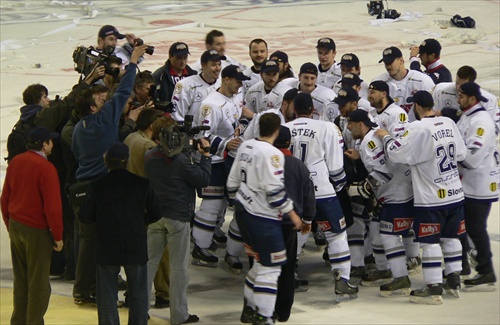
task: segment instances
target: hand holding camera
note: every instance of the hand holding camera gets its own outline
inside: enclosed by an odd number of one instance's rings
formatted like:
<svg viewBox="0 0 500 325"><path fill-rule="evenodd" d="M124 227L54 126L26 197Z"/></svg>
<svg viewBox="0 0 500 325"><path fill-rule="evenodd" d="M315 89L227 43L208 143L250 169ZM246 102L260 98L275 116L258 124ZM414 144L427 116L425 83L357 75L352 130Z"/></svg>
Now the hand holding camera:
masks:
<svg viewBox="0 0 500 325"><path fill-rule="evenodd" d="M138 38L134 40L134 47L145 45L143 41L142 39ZM147 55L152 55L154 52L154 46L152 46L146 45L147 47L145 53L149 54Z"/></svg>

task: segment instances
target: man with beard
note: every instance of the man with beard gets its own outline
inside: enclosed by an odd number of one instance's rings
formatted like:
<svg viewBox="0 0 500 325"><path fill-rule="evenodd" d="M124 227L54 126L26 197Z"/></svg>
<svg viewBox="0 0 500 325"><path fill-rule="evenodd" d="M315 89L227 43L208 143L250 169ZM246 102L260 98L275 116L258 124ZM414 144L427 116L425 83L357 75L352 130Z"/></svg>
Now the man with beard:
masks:
<svg viewBox="0 0 500 325"><path fill-rule="evenodd" d="M418 55L422 64L427 69L423 72L430 77L436 85L442 82L451 82L452 80L451 72L441 63L440 55L442 47L438 41L434 39L426 39L419 46L415 46L410 49L410 69L422 72L420 68L420 63L418 62L417 55Z"/></svg>
<svg viewBox="0 0 500 325"><path fill-rule="evenodd" d="M268 54L268 46L265 40L259 38L251 41L249 45L249 55L252 61L253 65L242 72L247 76L252 79L243 82L243 91L242 95L245 99L248 89L256 83L261 80L260 72L262 64L267 60Z"/></svg>
<svg viewBox="0 0 500 325"><path fill-rule="evenodd" d="M339 63L335 62L336 50L336 45L332 38L322 38L318 40L316 48L319 62L318 67L319 72L318 79L317 83L328 88L333 89L334 85L341 79L341 68Z"/></svg>
<svg viewBox="0 0 500 325"><path fill-rule="evenodd" d="M279 80L280 82L288 78L287 82L292 81L297 78L297 76L293 70L290 64L288 59L288 55L284 52L280 51L275 51L270 55L269 59L278 62L279 70Z"/></svg>

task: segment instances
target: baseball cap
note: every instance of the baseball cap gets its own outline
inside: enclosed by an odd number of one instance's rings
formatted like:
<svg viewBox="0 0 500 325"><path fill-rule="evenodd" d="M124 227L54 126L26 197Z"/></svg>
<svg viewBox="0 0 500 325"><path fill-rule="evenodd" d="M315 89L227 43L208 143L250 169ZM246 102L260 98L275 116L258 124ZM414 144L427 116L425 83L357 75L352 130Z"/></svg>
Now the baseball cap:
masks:
<svg viewBox="0 0 500 325"><path fill-rule="evenodd" d="M360 99L359 95L357 91L350 87L344 87L339 90L337 97L333 100L333 101L341 106L343 106L348 103L353 101L357 101Z"/></svg>
<svg viewBox="0 0 500 325"><path fill-rule="evenodd" d="M341 58L340 64L343 65L345 65L352 68L353 67L359 67L360 63L359 59L355 54L351 53L345 53Z"/></svg>
<svg viewBox="0 0 500 325"><path fill-rule="evenodd" d="M279 51L275 51L275 52L271 54L269 58L272 59L272 58L276 58L275 61L286 63L288 62L288 56L285 52Z"/></svg>
<svg viewBox="0 0 500 325"><path fill-rule="evenodd" d="M301 92L295 96L294 101L294 106L296 111L304 111L311 110L312 112L313 107L313 103L311 95L309 93Z"/></svg>
<svg viewBox="0 0 500 325"><path fill-rule="evenodd" d="M408 102L412 102L419 105L423 107L430 108L434 107L434 102L431 94L427 91L417 91L413 96L408 98Z"/></svg>
<svg viewBox="0 0 500 325"><path fill-rule="evenodd" d="M292 88L285 92L285 93L283 97L283 100L292 100L296 97L298 93L298 89L296 88Z"/></svg>
<svg viewBox="0 0 500 325"><path fill-rule="evenodd" d="M347 73L342 77L341 82L343 87L348 86L353 87L351 86L357 85L355 86L360 86L362 81L363 81L359 76L359 75L352 73Z"/></svg>
<svg viewBox="0 0 500 325"><path fill-rule="evenodd" d="M125 37L125 35L119 33L117 29L114 26L110 25L105 25L99 30L98 37L103 38L103 39L107 36L112 35L116 36L119 39L124 39Z"/></svg>
<svg viewBox="0 0 500 325"><path fill-rule="evenodd" d="M174 56L184 56L182 55L190 54L189 49L187 44L183 42L174 42L169 49L169 55Z"/></svg>
<svg viewBox="0 0 500 325"><path fill-rule="evenodd" d="M489 100L481 95L480 87L477 83L473 82L466 82L460 86L460 92L468 96L475 96L479 101L486 102Z"/></svg>
<svg viewBox="0 0 500 325"><path fill-rule="evenodd" d="M430 54L439 54L442 48L440 44L437 40L433 39L426 39L420 44L419 49L419 54L423 53Z"/></svg>
<svg viewBox="0 0 500 325"><path fill-rule="evenodd" d="M378 62L381 63L382 61L386 64L390 64L397 58L403 57L402 52L396 47L388 47L390 48L386 48L383 52L383 58Z"/></svg>
<svg viewBox="0 0 500 325"><path fill-rule="evenodd" d="M379 80L375 81L374 81L369 85L369 89L371 89L379 91L385 91L389 96L389 88L388 84L385 81Z"/></svg>
<svg viewBox="0 0 500 325"><path fill-rule="evenodd" d="M204 52L201 57L201 62L204 63L210 61L215 61L226 60L226 56L222 55L221 55L215 50L208 50Z"/></svg>
<svg viewBox="0 0 500 325"><path fill-rule="evenodd" d="M348 114L348 121L355 122L363 122L365 125L373 128L378 127L378 125L370 120L369 116L367 111L361 109L357 109Z"/></svg>
<svg viewBox="0 0 500 325"><path fill-rule="evenodd" d="M270 72L272 71L279 72L279 67L276 61L272 60L267 60L261 65L260 72L263 73Z"/></svg>
<svg viewBox="0 0 500 325"><path fill-rule="evenodd" d="M322 38L318 40L316 48L323 47L330 49L334 51L336 50L336 45L332 38Z"/></svg>
<svg viewBox="0 0 500 325"><path fill-rule="evenodd" d="M290 146L291 140L291 133L289 128L285 126L281 125L278 137L276 138L274 142L274 146L278 148L287 148Z"/></svg>
<svg viewBox="0 0 500 325"><path fill-rule="evenodd" d="M28 141L32 143L37 144L45 142L51 139L55 139L60 137L58 133L50 132L46 127L42 126L37 126L30 131L28 135Z"/></svg>
<svg viewBox="0 0 500 325"><path fill-rule="evenodd" d="M106 153L106 157L109 159L120 160L129 158L129 149L124 143L120 142L115 142L111 144Z"/></svg>
<svg viewBox="0 0 500 325"><path fill-rule="evenodd" d="M310 62L307 62L302 65L300 69L300 74L306 73L313 74L317 76L318 74L318 69L316 65Z"/></svg>
<svg viewBox="0 0 500 325"><path fill-rule="evenodd" d="M242 81L246 80L250 80L251 78L243 74L242 70L237 66L235 65L228 65L223 69L221 73L221 77L224 78L228 77L229 78L233 78Z"/></svg>

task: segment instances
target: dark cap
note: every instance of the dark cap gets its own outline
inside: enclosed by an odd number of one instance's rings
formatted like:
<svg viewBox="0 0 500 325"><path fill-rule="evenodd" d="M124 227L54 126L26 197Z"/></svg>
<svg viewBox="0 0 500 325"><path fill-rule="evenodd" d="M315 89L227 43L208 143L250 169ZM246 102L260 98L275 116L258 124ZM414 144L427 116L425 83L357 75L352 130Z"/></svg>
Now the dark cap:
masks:
<svg viewBox="0 0 500 325"><path fill-rule="evenodd" d="M313 74L317 76L318 74L318 67L314 64L310 62L307 62L302 65L300 69L300 74L306 73Z"/></svg>
<svg viewBox="0 0 500 325"><path fill-rule="evenodd" d="M359 67L360 63L359 59L355 54L351 53L347 53L343 55L340 62L341 65L345 65L352 68L353 67Z"/></svg>
<svg viewBox="0 0 500 325"><path fill-rule="evenodd" d="M120 142L115 142L111 144L106 153L106 158L108 159L119 160L128 159L129 157L129 149L124 143Z"/></svg>
<svg viewBox="0 0 500 325"><path fill-rule="evenodd" d="M347 73L342 77L341 82L343 87L348 86L353 87L351 86L357 85L355 86L360 86L362 81L363 81L359 76L359 75L352 73Z"/></svg>
<svg viewBox="0 0 500 325"><path fill-rule="evenodd" d="M313 110L313 101L311 96L309 93L301 92L295 96L294 101L294 107L296 111L302 111Z"/></svg>
<svg viewBox="0 0 500 325"><path fill-rule="evenodd" d="M402 52L396 47L388 47L390 48L386 48L383 52L383 58L378 62L381 63L382 61L386 64L390 64L393 63L395 59L403 57Z"/></svg>
<svg viewBox="0 0 500 325"><path fill-rule="evenodd" d="M103 39L107 36L112 35L116 36L117 39L124 39L125 37L125 35L119 33L117 29L114 26L110 25L105 25L99 30L98 37L103 38Z"/></svg>
<svg viewBox="0 0 500 325"><path fill-rule="evenodd" d="M336 45L332 38L322 38L318 40L316 48L323 47L335 51L336 49Z"/></svg>
<svg viewBox="0 0 500 325"><path fill-rule="evenodd" d="M378 127L378 125L370 120L369 115L368 117L368 112L362 109L357 109L348 114L348 121L353 122L362 122L367 126L374 128Z"/></svg>
<svg viewBox="0 0 500 325"><path fill-rule="evenodd" d="M432 95L427 91L417 91L413 96L408 98L407 101L411 103L412 102L426 108L430 108L434 107L434 103Z"/></svg>
<svg viewBox="0 0 500 325"><path fill-rule="evenodd" d="M369 85L369 89L371 89L379 91L385 91L389 96L389 88L388 84L384 81L380 80L376 80L378 81L374 81Z"/></svg>
<svg viewBox="0 0 500 325"><path fill-rule="evenodd" d="M473 82L466 82L460 86L460 93L464 94L468 96L475 96L479 101L483 102L487 102L489 100L481 95L480 87L477 83Z"/></svg>
<svg viewBox="0 0 500 325"><path fill-rule="evenodd" d="M190 54L189 49L187 44L183 42L174 42L169 49L169 55L174 56L181 56L185 55Z"/></svg>
<svg viewBox="0 0 500 325"><path fill-rule="evenodd" d="M42 126L37 126L30 131L28 135L28 141L32 143L37 144L45 142L51 139L54 139L59 138L59 134L57 133L50 132L46 127Z"/></svg>
<svg viewBox="0 0 500 325"><path fill-rule="evenodd" d="M225 77L232 78L242 81L246 80L250 80L251 78L243 74L242 70L237 66L235 65L228 65L222 70L221 75L222 78L227 78Z"/></svg>
<svg viewBox="0 0 500 325"><path fill-rule="evenodd" d="M276 58L275 61L286 63L288 62L288 56L285 52L279 51L275 51L275 52L271 54L269 58L272 59L272 58Z"/></svg>
<svg viewBox="0 0 500 325"><path fill-rule="evenodd" d="M261 65L260 72L263 73L270 72L272 71L279 72L279 67L277 63L277 61L271 60L267 60Z"/></svg>
<svg viewBox="0 0 500 325"><path fill-rule="evenodd" d="M285 93L283 97L283 100L288 100L286 101L293 100L294 100L298 93L298 89L296 88L292 88L285 92Z"/></svg>
<svg viewBox="0 0 500 325"><path fill-rule="evenodd" d="M360 99L359 95L357 91L350 87L344 87L339 90L339 91L336 98L333 101L339 105L339 106L343 106L348 103L353 101L357 101Z"/></svg>
<svg viewBox="0 0 500 325"><path fill-rule="evenodd" d="M274 146L278 148L289 148L291 141L291 133L289 128L285 126L281 125L278 137L276 138L274 142Z"/></svg>
<svg viewBox="0 0 500 325"><path fill-rule="evenodd" d="M433 39L426 39L420 44L419 49L419 54L423 53L430 54L435 54L439 55L442 48L440 44L437 40Z"/></svg>
<svg viewBox="0 0 500 325"><path fill-rule="evenodd" d="M201 62L204 63L208 62L209 61L217 61L226 60L226 56L222 55L221 55L215 50L208 50L204 52L201 57Z"/></svg>

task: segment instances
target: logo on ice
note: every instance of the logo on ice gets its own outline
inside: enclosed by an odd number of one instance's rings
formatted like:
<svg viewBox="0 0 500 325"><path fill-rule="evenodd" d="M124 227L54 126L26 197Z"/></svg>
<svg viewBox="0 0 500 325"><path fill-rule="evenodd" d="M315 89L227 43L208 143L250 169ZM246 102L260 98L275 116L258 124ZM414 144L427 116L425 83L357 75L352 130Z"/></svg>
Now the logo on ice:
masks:
<svg viewBox="0 0 500 325"><path fill-rule="evenodd" d="M419 227L419 237L423 237L430 236L440 233L441 229L441 225L438 223L421 223Z"/></svg>

